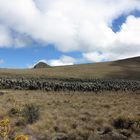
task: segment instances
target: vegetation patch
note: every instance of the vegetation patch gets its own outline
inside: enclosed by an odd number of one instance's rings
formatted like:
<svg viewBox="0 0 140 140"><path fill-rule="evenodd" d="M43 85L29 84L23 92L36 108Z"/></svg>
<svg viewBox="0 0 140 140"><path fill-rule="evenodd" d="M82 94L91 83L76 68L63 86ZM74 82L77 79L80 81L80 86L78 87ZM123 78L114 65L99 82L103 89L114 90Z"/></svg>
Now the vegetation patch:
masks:
<svg viewBox="0 0 140 140"><path fill-rule="evenodd" d="M87 92L86 91L84 95L79 92L72 93L70 92L61 92L57 93L41 91L27 91L9 90L7 94L3 95L0 99L0 121L4 118L9 118L10 122L10 132L8 138L12 140L18 135L28 135L28 139L41 140L76 140L110 140L115 139L128 140L135 139L140 137L140 130L138 126L139 120L139 112L140 108L139 104L140 98L140 94L131 93L125 94L117 92L117 94L113 94L116 92L104 92L101 94L92 94ZM10 97L10 101L8 100Z"/></svg>
<svg viewBox="0 0 140 140"><path fill-rule="evenodd" d="M136 117L132 116L134 117L128 116L120 116L116 118L115 118L112 123L113 126L118 129L128 129L132 128L133 125L135 125L139 126L140 122L140 118L138 117Z"/></svg>
<svg viewBox="0 0 140 140"><path fill-rule="evenodd" d="M27 123L31 124L37 121L37 119L38 121L40 116L39 107L37 105L33 104L29 104L25 105L25 106L22 111L21 113L27 122Z"/></svg>

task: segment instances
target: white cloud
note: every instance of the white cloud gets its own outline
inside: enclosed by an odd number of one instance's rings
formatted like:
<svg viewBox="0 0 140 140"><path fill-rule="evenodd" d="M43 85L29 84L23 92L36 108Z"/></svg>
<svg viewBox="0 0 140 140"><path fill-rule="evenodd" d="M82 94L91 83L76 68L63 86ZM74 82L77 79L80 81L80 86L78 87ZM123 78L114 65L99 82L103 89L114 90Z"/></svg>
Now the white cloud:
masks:
<svg viewBox="0 0 140 140"><path fill-rule="evenodd" d="M128 16L126 23L123 24L120 31L118 33L114 33L111 28L113 20L122 14L128 13L136 9L140 10L140 0L76 0L11 0L13 1L5 0L0 0L0 47L24 47L31 43L31 41L28 37L40 42L47 44L51 43L55 45L58 50L65 52L73 51L77 50L82 52L84 57L91 61L92 60L94 61L101 60L105 57L108 56L109 59L114 59L133 56L140 55L140 42L139 38L140 34L140 19L132 16ZM18 33L18 35L13 37L11 30ZM63 63L64 63L60 60L54 60L53 63ZM92 59L88 56L88 55L92 56ZM101 54L96 53L101 51ZM93 54L95 58L93 60Z"/></svg>
<svg viewBox="0 0 140 140"><path fill-rule="evenodd" d="M67 56L63 56L58 59L50 60L47 61L49 65L54 66L60 66L69 65L73 65L76 61L73 57Z"/></svg>
<svg viewBox="0 0 140 140"><path fill-rule="evenodd" d="M129 16L127 19L126 23L123 24L121 28L121 31L117 33L118 40L124 44L129 45L133 45L137 46L135 45L140 45L140 38L139 40L140 34L140 18L136 18L133 16Z"/></svg>
<svg viewBox="0 0 140 140"><path fill-rule="evenodd" d="M43 62L51 66L59 66L72 65L76 63L78 61L74 58L69 56L64 55L62 56L58 59L54 59L48 60L43 59L38 61L34 64L27 64L28 69L29 68L32 68L37 64L40 62Z"/></svg>
<svg viewBox="0 0 140 140"><path fill-rule="evenodd" d="M5 46L6 47L10 46L12 41L10 35L10 34L7 28L2 25L0 25L0 47Z"/></svg>
<svg viewBox="0 0 140 140"><path fill-rule="evenodd" d="M109 43L109 41L105 46L101 45L101 47L99 47L98 51L102 52L103 53L98 53L96 50L96 49L90 52L83 53L83 57L87 60L91 62L97 62L105 60L114 60L127 58L129 57L140 56L140 38L139 40L140 32L140 18L137 18L133 16L128 16L126 22L121 26L121 30L119 32L115 33L111 32L113 33L112 36L110 34L110 42L111 40L113 41Z"/></svg>
<svg viewBox="0 0 140 140"><path fill-rule="evenodd" d="M88 53L83 53L83 58L88 61L93 62L99 62L108 60L109 58L107 54L103 54L98 52L90 52Z"/></svg>
<svg viewBox="0 0 140 140"><path fill-rule="evenodd" d="M0 64L3 64L4 62L4 60L2 59L0 59Z"/></svg>

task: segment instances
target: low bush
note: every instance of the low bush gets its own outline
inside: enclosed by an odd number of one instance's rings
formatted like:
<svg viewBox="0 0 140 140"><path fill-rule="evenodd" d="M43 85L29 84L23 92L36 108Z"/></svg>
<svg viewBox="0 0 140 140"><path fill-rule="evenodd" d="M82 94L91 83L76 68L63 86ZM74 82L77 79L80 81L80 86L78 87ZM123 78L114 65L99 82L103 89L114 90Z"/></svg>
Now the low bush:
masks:
<svg viewBox="0 0 140 140"><path fill-rule="evenodd" d="M29 104L25 105L25 106L22 111L22 115L25 119L27 123L31 124L35 122L39 119L40 115L39 107L37 105L33 104Z"/></svg>
<svg viewBox="0 0 140 140"><path fill-rule="evenodd" d="M128 117L130 116L120 116L118 117L112 121L112 124L115 128L120 129L127 129L131 128L133 124L134 124L136 120L133 118Z"/></svg>
<svg viewBox="0 0 140 140"><path fill-rule="evenodd" d="M8 114L10 117L14 117L19 115L20 114L19 110L15 108L11 108L8 112Z"/></svg>

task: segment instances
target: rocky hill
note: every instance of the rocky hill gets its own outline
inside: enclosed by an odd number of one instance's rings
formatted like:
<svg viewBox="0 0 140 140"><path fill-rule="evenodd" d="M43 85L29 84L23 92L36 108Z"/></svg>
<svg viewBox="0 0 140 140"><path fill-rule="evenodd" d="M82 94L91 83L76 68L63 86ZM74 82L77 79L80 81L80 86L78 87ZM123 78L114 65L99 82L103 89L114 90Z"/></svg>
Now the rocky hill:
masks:
<svg viewBox="0 0 140 140"><path fill-rule="evenodd" d="M51 67L49 65L43 62L41 62L37 63L34 67L34 69L42 68L46 68Z"/></svg>

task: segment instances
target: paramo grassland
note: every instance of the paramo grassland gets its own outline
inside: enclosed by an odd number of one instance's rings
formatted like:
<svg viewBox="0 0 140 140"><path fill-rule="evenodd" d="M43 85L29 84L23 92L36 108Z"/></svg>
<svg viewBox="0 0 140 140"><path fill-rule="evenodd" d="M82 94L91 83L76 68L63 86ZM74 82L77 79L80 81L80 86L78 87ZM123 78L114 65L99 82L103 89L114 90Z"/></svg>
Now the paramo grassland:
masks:
<svg viewBox="0 0 140 140"><path fill-rule="evenodd" d="M13 140L16 135L21 134L29 135L29 140L140 140L140 57L127 59L111 62L98 63L94 64L85 64L69 66L40 68L24 69L0 69L0 120L6 119L10 120L10 131L8 135L9 140Z"/></svg>

